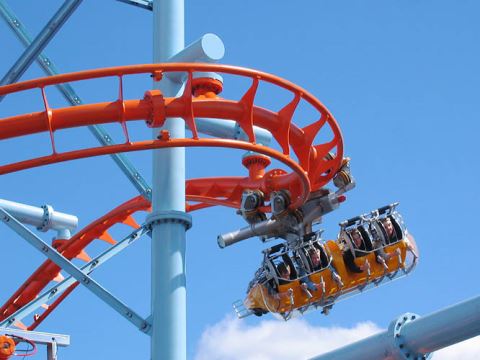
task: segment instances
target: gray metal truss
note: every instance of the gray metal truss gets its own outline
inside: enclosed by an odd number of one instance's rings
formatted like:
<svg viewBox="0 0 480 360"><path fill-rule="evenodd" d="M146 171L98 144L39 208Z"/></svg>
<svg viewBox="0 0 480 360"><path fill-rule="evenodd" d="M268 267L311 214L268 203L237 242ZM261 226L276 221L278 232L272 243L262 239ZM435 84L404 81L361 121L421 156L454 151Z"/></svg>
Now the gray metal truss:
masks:
<svg viewBox="0 0 480 360"><path fill-rule="evenodd" d="M45 242L8 213L5 209L0 208L0 220L2 221L15 232L23 238L29 243L68 273L80 283L93 293L122 316L133 324L141 331L148 334L151 326L146 320L110 293L91 277L80 269L58 252L51 246Z"/></svg>
<svg viewBox="0 0 480 360"><path fill-rule="evenodd" d="M10 326L16 322L20 321L40 307L43 304L54 299L55 298L77 281L73 276L69 276L59 283L44 292L36 298L0 322L0 327L5 327ZM113 257L121 252L134 243L150 230L144 226L138 229L137 229L122 240L93 259L81 268L81 271L85 274L89 274Z"/></svg>

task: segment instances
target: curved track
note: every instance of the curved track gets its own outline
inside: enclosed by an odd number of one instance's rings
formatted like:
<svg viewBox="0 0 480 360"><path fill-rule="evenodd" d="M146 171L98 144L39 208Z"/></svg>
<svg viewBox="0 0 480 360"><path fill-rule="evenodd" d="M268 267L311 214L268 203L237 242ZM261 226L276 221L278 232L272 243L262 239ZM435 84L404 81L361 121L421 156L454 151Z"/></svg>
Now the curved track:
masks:
<svg viewBox="0 0 480 360"><path fill-rule="evenodd" d="M299 207L307 200L311 192L317 190L329 182L340 168L343 157L343 141L338 124L323 104L303 89L289 82L272 75L248 69L222 65L202 64L156 64L102 69L55 76L0 87L0 96L31 89L39 88L43 97L44 111L0 119L0 140L46 132L50 134L52 154L0 166L0 175L49 164L87 157L123 152L172 147L221 147L243 149L269 156L290 167L291 173L276 168L265 173L266 163L249 165L249 177L226 177L188 180L186 184L186 200L195 204L187 204L187 212L215 205L239 208L242 192L246 189L259 189L268 197L272 191L288 190L292 198L292 207ZM49 107L45 88L57 84L104 77L119 77L119 98L115 101L53 109ZM150 204L140 196L128 201L97 220L79 232L69 240L58 241L53 245L68 259L81 256L84 249L95 239L101 239L114 244L107 231L114 225L120 223L137 226L131 215L136 212L149 209ZM116 122L120 123L124 129L125 143L58 153L55 144L55 131L60 130ZM175 98L164 98L159 90L148 90L143 99L127 100L123 99L123 77L134 74L149 74L157 81L172 72L184 72L187 78L184 94ZM213 72L243 77L251 79L251 85L239 101L223 99L217 96L193 96L192 83L196 73ZM59 274L60 268L47 259L7 301L0 309L0 320L4 319L36 297ZM186 139L170 139L168 133L162 132L159 139L130 142L127 123L136 120L145 120L148 127L161 127L167 117L179 117L184 119L194 137ZM248 136L248 141L200 138L195 125L195 117L235 120ZM277 112L254 105L258 86L262 82L277 86L291 93L291 101ZM292 122L300 100L306 101L318 112L310 124L302 128ZM253 125L269 130L281 151L256 143ZM29 325L27 329L34 329L76 287L76 282ZM321 131L331 134L329 140L318 143L313 143ZM291 157L291 151L295 154L296 158Z"/></svg>

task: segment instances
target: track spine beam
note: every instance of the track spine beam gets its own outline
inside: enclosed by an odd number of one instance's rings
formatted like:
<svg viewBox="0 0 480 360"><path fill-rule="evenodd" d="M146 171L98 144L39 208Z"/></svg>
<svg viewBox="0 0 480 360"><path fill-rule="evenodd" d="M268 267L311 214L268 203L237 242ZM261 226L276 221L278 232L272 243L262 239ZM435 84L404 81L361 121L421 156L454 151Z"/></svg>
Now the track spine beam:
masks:
<svg viewBox="0 0 480 360"><path fill-rule="evenodd" d="M2 221L15 232L22 237L39 251L45 254L48 258L67 272L103 301L143 332L148 333L150 327L149 323L134 311L111 294L97 282L50 246L24 226L4 209L0 208L0 220Z"/></svg>

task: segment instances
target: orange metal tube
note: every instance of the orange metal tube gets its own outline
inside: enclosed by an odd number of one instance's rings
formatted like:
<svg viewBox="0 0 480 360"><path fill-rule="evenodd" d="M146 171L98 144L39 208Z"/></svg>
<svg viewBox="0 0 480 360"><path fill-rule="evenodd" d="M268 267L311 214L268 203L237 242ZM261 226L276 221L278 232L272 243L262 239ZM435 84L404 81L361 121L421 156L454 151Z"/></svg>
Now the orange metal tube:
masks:
<svg viewBox="0 0 480 360"><path fill-rule="evenodd" d="M325 156L330 149L326 147L310 147L313 140L311 129L307 132L290 123L288 133L278 132L280 126L285 126L285 113L281 114L257 107L252 104L252 125L256 125L268 130L277 136L289 136L285 139L281 139L282 146L287 153L286 144L290 144L298 156L303 167L308 171L310 163L314 165L314 173L308 175L315 188L322 186L331 177L326 174L335 172L339 167L343 153L343 145L339 128L333 117L321 103L307 92L296 85L272 75L252 70L222 65L202 64L160 64L158 65L143 65L86 71L40 79L0 87L0 95L28 89L39 88L64 82L110 76L144 73L155 74L172 71L216 71L250 77L256 81L260 80L269 82L290 91L310 103L318 112L322 122L317 131L327 122L333 132L334 138L331 147L336 149L338 156L333 160L317 161L322 160L317 154L319 149L324 149L320 156ZM113 101L115 102L84 105L60 109L51 109L50 116L45 112L40 112L7 118L0 121L0 139L3 139L46 131L52 131L74 127L124 121L130 121L150 118L154 109L152 102L148 100ZM195 112L195 116L234 120L242 126L248 126L245 122L245 104L241 101L232 101L219 98L203 100L193 98L193 113L189 112L186 105L189 99L184 97L164 99L165 117L190 117ZM41 158L30 162L24 162L22 166L3 168L8 172L51 163L55 157L51 157L50 161ZM67 159L100 154L100 152L78 154Z"/></svg>
<svg viewBox="0 0 480 360"><path fill-rule="evenodd" d="M187 210L192 211L215 205L238 207L243 190L250 188L260 189L268 196L271 191L287 188L293 195L293 207L298 207L308 198L313 184L313 191L330 180L340 165L343 154L343 145L340 130L334 118L320 102L303 89L278 77L253 70L222 65L204 64L160 64L123 67L85 71L23 82L0 87L0 95L73 81L103 77L145 73L161 77L161 73L172 71L211 71L243 76L272 83L293 93L296 99L300 97L318 110L320 120L303 130L290 123L284 112L281 114L250 104L251 118L247 117L245 103L218 98L198 99L185 97L161 99L160 106L147 99L118 101L55 109L12 117L0 120L0 140L37 133L98 124L151 119L154 111L164 111L165 117L207 117L237 121L243 127L259 126L271 131L274 136L287 136L279 140L285 154L267 147L248 142L220 139L177 139L141 141L54 154L7 165L0 166L0 174L12 172L43 165L87 157L123 152L172 147L197 147L201 146L234 148L257 152L275 158L293 170L289 175L283 170L272 170L266 173L256 171L257 176L241 178L235 177L195 179L186 182L186 200L198 203L192 205L188 203ZM136 211L148 209L149 204L139 196L118 207L88 226L58 248L63 255L70 259L77 255L91 242L116 223L120 222ZM4 318L33 299L56 275L60 268L47 259L0 309L0 318ZM330 144L312 145L315 135L326 123L331 128L334 138ZM325 154L332 143L336 147L337 158L332 161L320 161ZM70 292L73 288L53 304L53 308L34 322L37 326ZM287 144L293 148L299 159L300 165L289 156ZM192 109L185 105L192 100ZM289 128L281 132L286 123ZM289 109L295 110L295 106L289 105Z"/></svg>

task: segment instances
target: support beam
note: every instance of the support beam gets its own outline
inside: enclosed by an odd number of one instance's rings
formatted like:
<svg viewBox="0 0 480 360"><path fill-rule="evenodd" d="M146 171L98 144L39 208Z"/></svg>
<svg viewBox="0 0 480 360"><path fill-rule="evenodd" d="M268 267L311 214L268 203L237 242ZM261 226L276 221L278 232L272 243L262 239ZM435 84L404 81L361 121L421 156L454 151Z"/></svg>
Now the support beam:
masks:
<svg viewBox="0 0 480 360"><path fill-rule="evenodd" d="M386 359L393 360L420 360L429 359L432 352L476 336L480 335L480 296L475 298L456 304L423 317L408 313L401 316L392 322L387 330L341 348L313 358L310 360L382 360Z"/></svg>
<svg viewBox="0 0 480 360"><path fill-rule="evenodd" d="M57 334L40 332L21 330L17 329L5 328L0 328L0 335L12 335L28 339L38 344L43 345L48 345L53 343L51 342L55 342L57 346L65 347L70 345L70 336L68 335Z"/></svg>
<svg viewBox="0 0 480 360"><path fill-rule="evenodd" d="M216 35L211 33L207 33L183 49L167 59L166 62L180 63L201 62L214 63L223 58L225 52L225 48L222 40ZM178 88L183 84L186 79L187 74L180 72L170 72L164 75L174 82L178 84ZM215 73L209 72L207 73L193 73L194 77L209 77L222 81L222 77Z"/></svg>
<svg viewBox="0 0 480 360"><path fill-rule="evenodd" d="M43 304L54 299L61 294L73 284L77 281L73 276L69 276L56 285L45 291L35 299L30 302L0 322L0 327L6 327L11 325L18 321L20 321L40 307ZM138 229L137 229L122 240L93 259L87 264L82 267L81 270L84 274L89 274L113 257L121 252L134 243L150 230L144 226Z"/></svg>
<svg viewBox="0 0 480 360"><path fill-rule="evenodd" d="M52 343L47 345L47 360L57 360L57 344L54 340Z"/></svg>
<svg viewBox="0 0 480 360"><path fill-rule="evenodd" d="M62 26L73 13L80 4L82 0L66 0L60 8L19 58L13 66L2 79L0 82L0 86L12 83L17 81L35 60ZM0 96L0 102L4 97Z"/></svg>
<svg viewBox="0 0 480 360"><path fill-rule="evenodd" d="M45 205L41 207L37 207L11 201L0 199L0 208L3 208L22 223L35 226L37 230L45 232L51 229L59 232L63 235L68 235L61 238L69 238L70 232L75 230L78 224L78 218L75 216L56 211L49 205Z"/></svg>
<svg viewBox="0 0 480 360"><path fill-rule="evenodd" d="M238 124L238 123L232 120L221 120L210 118L196 118L195 122L198 132L220 138L249 141L248 135L244 131ZM272 137L271 133L267 130L256 126L252 126L254 131L257 143L267 146L270 144Z"/></svg>
<svg viewBox="0 0 480 360"><path fill-rule="evenodd" d="M92 278L84 273L71 262L24 226L4 209L0 208L0 219L9 227L52 261L72 276L94 294L143 332L148 333L150 325L138 314L111 294Z"/></svg>
<svg viewBox="0 0 480 360"><path fill-rule="evenodd" d="M116 0L130 5L131 5L142 8L148 10L152 11L153 10L153 6L152 1L146 0Z"/></svg>
<svg viewBox="0 0 480 360"><path fill-rule="evenodd" d="M151 189L147 182L123 154L112 154L111 157L142 196L151 201ZM4 20L10 27L18 38L26 47L30 47L32 43L31 39L26 28L20 20L6 4L4 0L0 0L0 14ZM59 84L55 86L72 106L83 104L82 100L69 84ZM97 125L88 127L95 137L103 146L114 145L113 139L102 127ZM48 76L58 75L58 72L52 60L43 53L39 53L37 62Z"/></svg>

